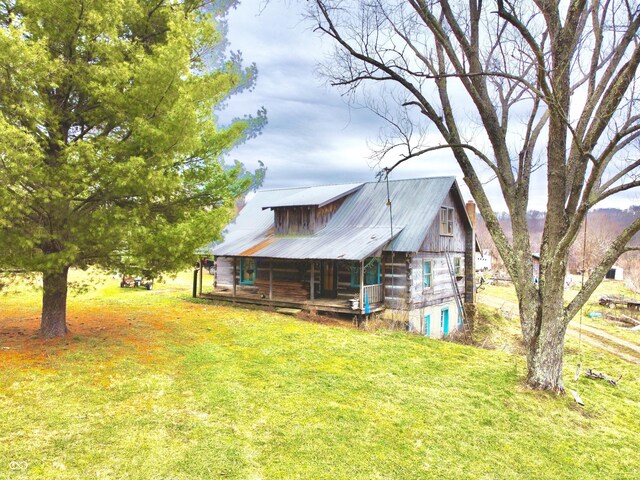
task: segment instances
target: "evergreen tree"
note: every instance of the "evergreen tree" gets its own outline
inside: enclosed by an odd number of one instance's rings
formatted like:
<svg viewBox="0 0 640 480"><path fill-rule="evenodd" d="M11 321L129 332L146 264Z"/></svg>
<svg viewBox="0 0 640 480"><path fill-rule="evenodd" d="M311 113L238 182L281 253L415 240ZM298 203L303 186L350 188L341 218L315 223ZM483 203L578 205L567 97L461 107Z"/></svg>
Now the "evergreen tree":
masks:
<svg viewBox="0 0 640 480"><path fill-rule="evenodd" d="M0 252L0 265L43 274L42 336L62 336L68 331L65 323L68 268L96 266L111 270L140 268L151 274L184 268L196 248L217 236L233 212L234 201L249 188L254 178L238 164L227 168L221 158L229 149L258 132L265 120L264 113L236 120L224 128L217 125L214 109L231 95L251 86L257 76L255 67L241 68L239 54L225 59L224 15L234 2L208 2L204 0L0 0Z"/></svg>

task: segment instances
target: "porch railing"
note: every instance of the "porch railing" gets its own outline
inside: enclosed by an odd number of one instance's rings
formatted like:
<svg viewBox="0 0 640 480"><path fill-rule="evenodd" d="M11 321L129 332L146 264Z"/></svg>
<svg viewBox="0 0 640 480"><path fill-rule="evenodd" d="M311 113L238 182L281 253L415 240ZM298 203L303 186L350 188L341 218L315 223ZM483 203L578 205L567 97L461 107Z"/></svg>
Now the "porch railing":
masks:
<svg viewBox="0 0 640 480"><path fill-rule="evenodd" d="M369 298L368 299L369 305L373 304L380 303L384 301L384 289L382 284L375 284L373 285L365 285L362 290L362 305L364 306L365 299Z"/></svg>

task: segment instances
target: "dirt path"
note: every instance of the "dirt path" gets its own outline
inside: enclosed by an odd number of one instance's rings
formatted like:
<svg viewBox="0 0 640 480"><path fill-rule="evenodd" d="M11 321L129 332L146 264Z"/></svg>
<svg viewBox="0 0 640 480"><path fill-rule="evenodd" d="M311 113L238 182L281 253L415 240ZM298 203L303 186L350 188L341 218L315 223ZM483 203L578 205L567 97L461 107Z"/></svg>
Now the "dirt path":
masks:
<svg viewBox="0 0 640 480"><path fill-rule="evenodd" d="M630 353L627 353L621 350L610 343L603 343L597 339L584 334L584 331L581 337L581 341L591 346L608 352L631 363L640 365L640 358ZM577 339L581 336L577 330L570 328L568 328L567 334Z"/></svg>
<svg viewBox="0 0 640 480"><path fill-rule="evenodd" d="M613 354L631 363L640 364L640 345L631 342L594 327L582 324L582 330L581 341L589 345ZM506 318L517 318L518 314L518 308L516 303L501 298L488 295L481 292L478 296L478 302L487 306L498 309ZM567 333L575 338L580 338L580 333L575 325L570 324Z"/></svg>
<svg viewBox="0 0 640 480"><path fill-rule="evenodd" d="M586 333L598 336L604 339L617 344L631 351L638 356L640 356L640 345L634 343L630 341L623 339L604 331L594 327L588 325L582 324L583 335L585 331ZM573 325L569 326L575 330L577 327Z"/></svg>

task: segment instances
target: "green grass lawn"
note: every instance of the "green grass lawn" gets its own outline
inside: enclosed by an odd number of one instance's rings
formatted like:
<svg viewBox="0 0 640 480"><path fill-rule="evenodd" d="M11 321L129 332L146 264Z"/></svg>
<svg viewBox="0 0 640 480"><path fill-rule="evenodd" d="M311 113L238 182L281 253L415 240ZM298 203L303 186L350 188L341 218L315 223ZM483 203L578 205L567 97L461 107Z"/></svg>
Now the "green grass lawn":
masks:
<svg viewBox="0 0 640 480"><path fill-rule="evenodd" d="M622 281L604 280L591 296L584 308L573 319L571 325L578 329L580 322L595 327L619 337L640 344L640 331L633 331L628 327L619 325L602 317L591 318L590 313L597 313L617 315L624 314L636 318L640 318L640 312L632 310L620 309L612 309L598 304L599 298L606 295L613 296L621 296L631 298L638 298L637 294L627 288ZM517 297L513 285L486 285L481 291L480 295L486 295L512 303L517 303ZM578 293L580 286L580 280L579 276L574 276L574 284L565 290L564 298L567 303Z"/></svg>
<svg viewBox="0 0 640 480"><path fill-rule="evenodd" d="M267 312L216 305L190 299L189 273L152 290L119 289L119 281L96 275L96 288L69 299L70 335L65 339L45 342L33 336L38 323L39 295L24 288L0 298L0 478L97 479L276 479L287 478L314 479L456 479L561 478L636 479L640 468L639 368L585 347L583 363L613 375L624 375L619 387L583 378L572 381L578 354L572 339L568 342L565 375L567 388L578 389L587 407L579 408L570 396L558 397L531 391L523 386L524 358L501 350L487 350L400 333L368 332L311 322Z"/></svg>

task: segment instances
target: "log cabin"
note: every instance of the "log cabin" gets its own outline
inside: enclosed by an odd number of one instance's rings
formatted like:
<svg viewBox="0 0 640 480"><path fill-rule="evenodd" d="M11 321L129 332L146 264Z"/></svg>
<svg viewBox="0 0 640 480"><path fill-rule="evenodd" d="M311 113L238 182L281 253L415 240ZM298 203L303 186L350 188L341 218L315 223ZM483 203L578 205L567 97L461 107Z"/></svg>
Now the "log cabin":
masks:
<svg viewBox="0 0 640 480"><path fill-rule="evenodd" d="M263 190L256 193L223 232L224 240L209 247L207 258L202 258L205 268L213 267L214 279L212 291L202 291L202 266L200 270L200 295L218 300L354 315L359 319L366 315L376 314L402 321L408 330L432 337L441 337L465 326L463 304L475 302L474 267L476 244L474 231L475 203L465 203L454 176L404 180Z"/></svg>

